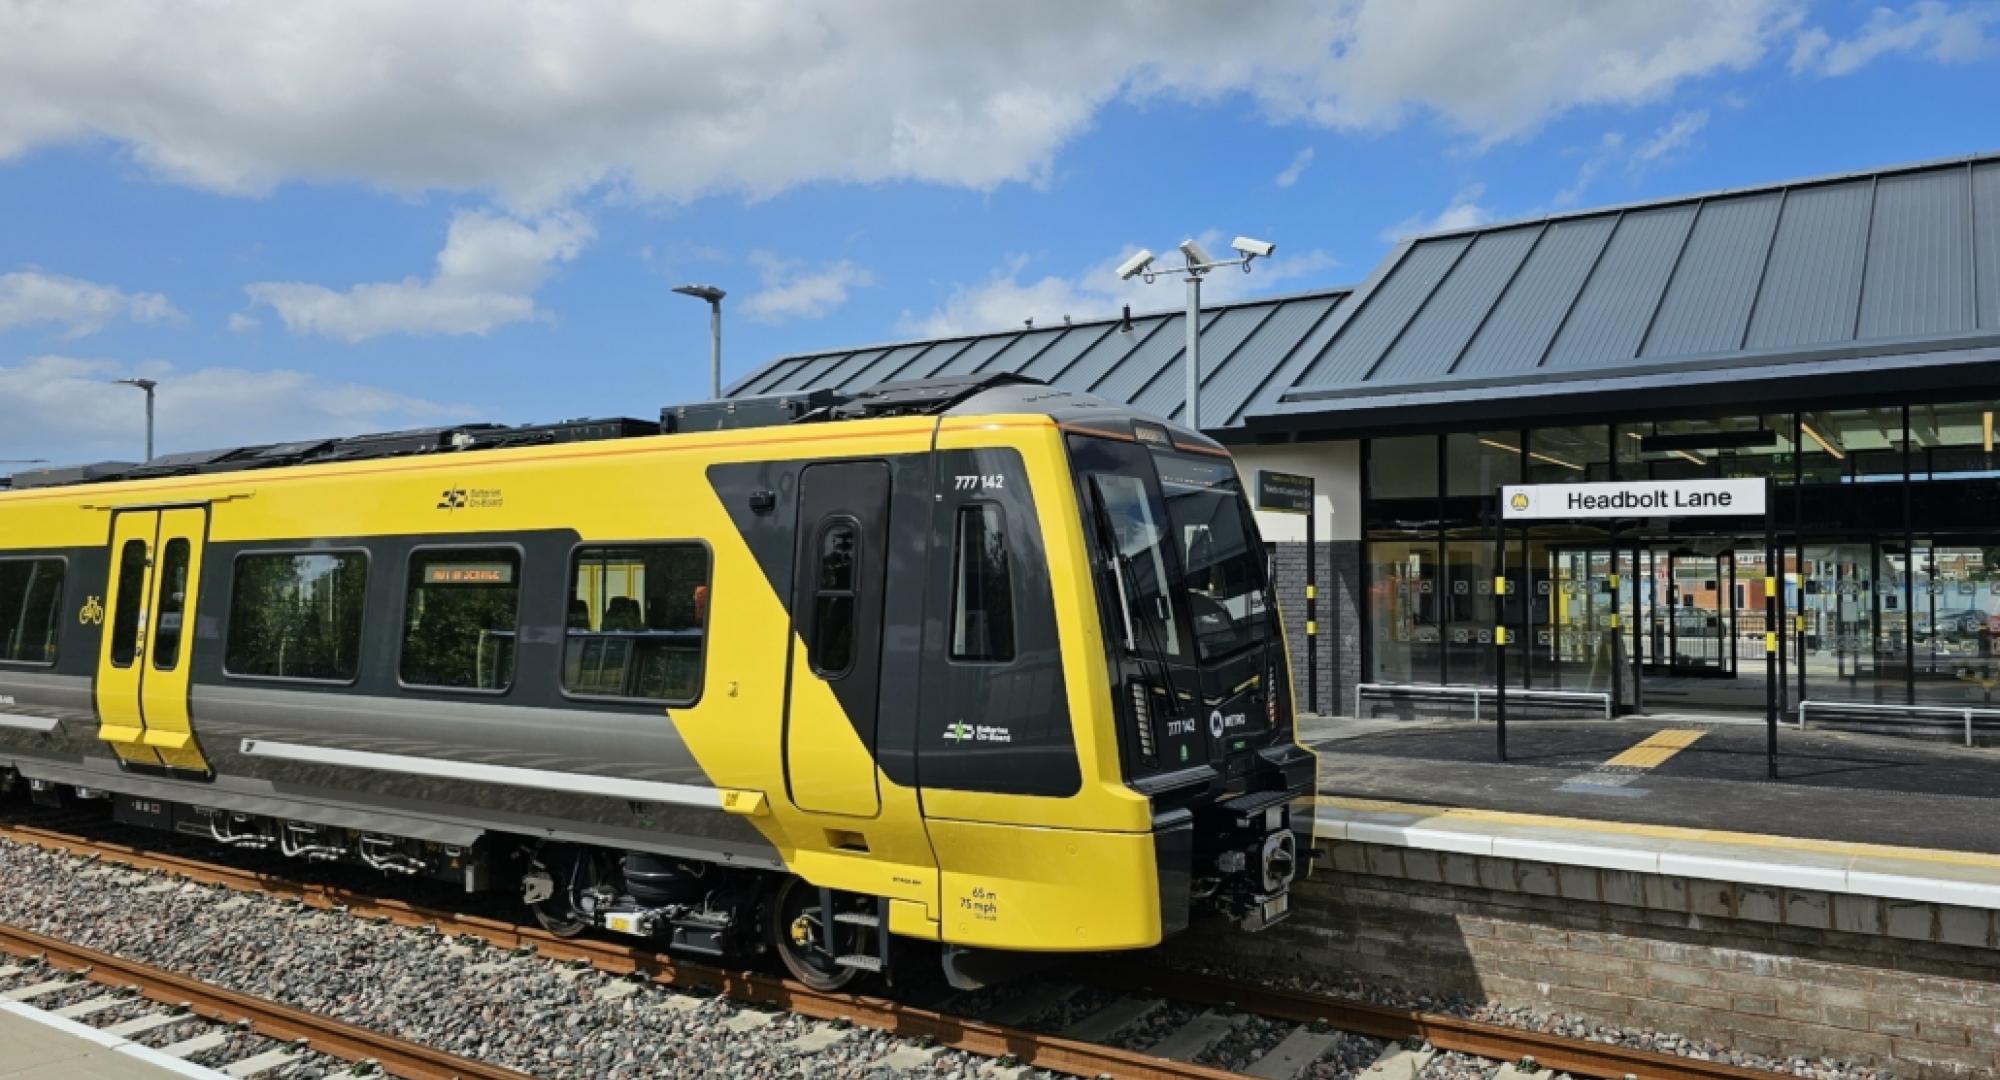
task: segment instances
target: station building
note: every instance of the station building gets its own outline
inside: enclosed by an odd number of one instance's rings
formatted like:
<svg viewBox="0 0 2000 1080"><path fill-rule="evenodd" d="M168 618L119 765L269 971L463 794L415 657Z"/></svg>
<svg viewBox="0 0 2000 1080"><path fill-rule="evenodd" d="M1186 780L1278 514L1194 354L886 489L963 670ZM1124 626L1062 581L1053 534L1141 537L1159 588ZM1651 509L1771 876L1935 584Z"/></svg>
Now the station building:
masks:
<svg viewBox="0 0 2000 1080"><path fill-rule="evenodd" d="M1987 704L2000 684L2000 487L1993 432L2000 394L2000 156L1991 154L1591 210L1413 238L1397 246L1357 285L1217 305L1202 312L1202 426L1236 452L1247 486L1261 469L1315 477L1314 550L1307 551L1304 515L1261 513L1304 701L1307 648L1316 649L1312 712L1353 711L1357 688L1492 685L1495 625L1514 627L1509 685L1607 692L1626 711L1763 714L1765 698L1765 518L1643 516L1518 528L1495 566L1496 491L1500 484L1768 477L1787 616L1779 627L1781 701ZM730 389L731 396L865 387L894 380L1012 371L1176 418L1183 411L1183 314L1173 312L789 356L772 361ZM1302 594L1308 557L1318 562L1318 636L1304 634ZM1514 583L1496 603L1497 575Z"/></svg>

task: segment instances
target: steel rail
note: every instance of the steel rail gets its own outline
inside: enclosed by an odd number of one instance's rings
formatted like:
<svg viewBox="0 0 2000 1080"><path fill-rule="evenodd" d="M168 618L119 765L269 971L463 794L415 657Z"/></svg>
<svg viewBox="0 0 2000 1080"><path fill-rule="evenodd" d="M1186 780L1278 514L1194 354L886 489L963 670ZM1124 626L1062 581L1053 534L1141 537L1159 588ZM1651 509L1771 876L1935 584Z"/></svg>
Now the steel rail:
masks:
<svg viewBox="0 0 2000 1080"><path fill-rule="evenodd" d="M582 962L612 975L630 975L673 986L711 990L743 1003L773 1007L814 1019L846 1021L907 1039L926 1040L943 1047L1081 1077L1117 1076L1145 1080L1241 1080L1241 1074L1196 1063L1173 1061L1133 1051L993 1024L873 996L819 991L793 980L682 961L642 946L586 938L564 939L537 928L369 895L329 885L299 882L180 856L156 853L113 841L100 841L36 825L0 823L0 837L72 854L97 856L105 862L178 875L190 880L299 901L306 906L476 938L503 949L528 951L552 960Z"/></svg>
<svg viewBox="0 0 2000 1080"><path fill-rule="evenodd" d="M1634 1077L1644 1080L1770 1080L1781 1073L1402 1008L1374 1004L1309 992L1274 988L1202 974L1136 964L1091 973L1092 984L1128 991L1144 991L1181 1001L1228 1006L1262 1016L1302 1023L1320 1022L1339 1030L1394 1041L1421 1039L1436 1048L1508 1063L1531 1057L1540 1068L1609 1080Z"/></svg>
<svg viewBox="0 0 2000 1080"><path fill-rule="evenodd" d="M444 1052L421 1044L340 1021L5 924L0 924L0 952L40 958L60 970L67 970L107 987L135 987L142 996L165 1005L186 1008L191 1014L222 1023L246 1023L256 1033L350 1061L372 1061L389 1074L411 1080L532 1080L526 1073Z"/></svg>
<svg viewBox="0 0 2000 1080"><path fill-rule="evenodd" d="M592 939L562 939L534 927L435 909L320 884L303 883L112 842L98 841L34 825L0 824L0 836L72 853L91 854L208 883L292 898L310 906L474 936L503 948L530 949L552 959L585 962L612 974L629 974L679 986L693 986L820 1019L842 1019L908 1038L928 1038L942 1046L991 1057L1007 1056L1036 1067L1090 1078L1106 1074L1157 1080L1223 1080L1239 1074L1108 1047L992 1025L874 997L816 991L794 981L680 961L648 948ZM1087 981L1109 988L1149 992L1184 1002L1223 1006L1296 1023L1321 1022L1334 1029L1392 1041L1421 1039L1442 1050L1509 1062L1531 1057L1544 1068L1608 1080L1770 1080L1774 1072L1312 993L1279 989L1147 965L1132 965L1093 971Z"/></svg>

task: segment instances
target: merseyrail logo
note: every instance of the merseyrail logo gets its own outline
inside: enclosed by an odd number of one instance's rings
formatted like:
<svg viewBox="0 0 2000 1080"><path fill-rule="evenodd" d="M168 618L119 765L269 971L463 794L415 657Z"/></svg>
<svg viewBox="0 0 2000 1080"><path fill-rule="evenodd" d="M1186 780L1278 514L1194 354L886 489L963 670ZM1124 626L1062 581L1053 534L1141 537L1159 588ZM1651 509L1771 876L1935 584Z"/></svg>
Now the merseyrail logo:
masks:
<svg viewBox="0 0 2000 1080"><path fill-rule="evenodd" d="M1529 496L1523 492L1516 492L1511 496L1510 503L1512 509L1518 512L1528 510L1530 503Z"/></svg>
<svg viewBox="0 0 2000 1080"><path fill-rule="evenodd" d="M101 625L105 617L105 609L99 597L95 595L90 595L80 609L78 615L79 623L85 625Z"/></svg>

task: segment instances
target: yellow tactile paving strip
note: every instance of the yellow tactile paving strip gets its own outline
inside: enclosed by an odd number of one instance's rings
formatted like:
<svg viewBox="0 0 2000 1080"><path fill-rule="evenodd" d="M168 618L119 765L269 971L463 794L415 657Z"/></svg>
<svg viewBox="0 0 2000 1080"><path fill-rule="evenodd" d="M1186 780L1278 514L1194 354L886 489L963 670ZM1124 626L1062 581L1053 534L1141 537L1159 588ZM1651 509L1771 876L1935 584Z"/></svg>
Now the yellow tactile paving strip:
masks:
<svg viewBox="0 0 2000 1080"><path fill-rule="evenodd" d="M1643 824L1404 803L1391 801L1318 795L1315 805L1355 811L1412 815L1425 819L1425 824L1473 823L1558 829L1576 832L1646 837L1670 841L1689 841L1767 849L1778 849L1854 858L1887 858L2000 871L2000 855L1742 833L1697 828Z"/></svg>
<svg viewBox="0 0 2000 1080"><path fill-rule="evenodd" d="M1649 770L1657 767L1704 736L1706 732L1701 729L1672 729L1658 732L1606 762L1603 767Z"/></svg>

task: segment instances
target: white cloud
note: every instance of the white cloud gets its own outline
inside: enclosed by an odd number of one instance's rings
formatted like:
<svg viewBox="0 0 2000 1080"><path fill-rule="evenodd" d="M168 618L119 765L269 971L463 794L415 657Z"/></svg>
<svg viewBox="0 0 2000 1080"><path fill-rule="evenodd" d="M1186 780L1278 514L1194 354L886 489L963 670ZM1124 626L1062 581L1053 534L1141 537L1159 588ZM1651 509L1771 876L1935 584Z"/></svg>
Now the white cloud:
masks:
<svg viewBox="0 0 2000 1080"><path fill-rule="evenodd" d="M764 323L776 323L792 319L818 319L844 304L851 289L872 286L876 280L868 270L844 260L813 267L801 260L784 258L762 251L751 253L750 261L759 268L761 287L741 304L741 309L747 318Z"/></svg>
<svg viewBox="0 0 2000 1080"><path fill-rule="evenodd" d="M1633 167L1642 168L1684 149L1707 124L1710 116L1707 109L1679 113L1669 124L1657 131L1643 143L1634 149L1632 156Z"/></svg>
<svg viewBox="0 0 2000 1080"><path fill-rule="evenodd" d="M243 334L253 332L259 328L261 324L257 318L241 312L237 312L230 315L227 321L227 328L231 333Z"/></svg>
<svg viewBox="0 0 2000 1080"><path fill-rule="evenodd" d="M1716 0L1615 4L1586 0L1285 0L1249 5L1041 0L975 5L866 0L805 7L779 0L710 0L669 5L573 5L475 0L330 5L136 0L121 4L6 5L0 15L0 160L58 142L107 138L156 175L220 192L261 192L288 180L359 180L395 190L493 191L517 210L547 208L600 184L678 201L721 190L764 196L803 182L913 180L977 188L1047 178L1055 153L1111 101L1250 99L1270 121L1376 131L1425 115L1484 144L1521 135L1570 108L1656 102L1689 78L1751 66L1793 25L1792 0Z"/></svg>
<svg viewBox="0 0 2000 1080"><path fill-rule="evenodd" d="M1382 231L1380 235L1385 242L1392 243L1426 234L1477 228L1496 220L1495 212L1477 201L1484 195L1484 184L1474 183L1461 189L1444 210L1429 218L1417 214Z"/></svg>
<svg viewBox="0 0 2000 1080"><path fill-rule="evenodd" d="M382 388L332 380L296 370L251 370L217 367L181 371L165 364L130 365L108 360L44 354L0 369L0 457L44 457L60 462L137 458L143 451L143 410L139 394L107 384L113 379L139 374L160 380L156 398L159 452L223 447L455 422L472 418L473 411L464 405L440 404Z"/></svg>
<svg viewBox="0 0 2000 1080"><path fill-rule="evenodd" d="M1993 54L1993 44L1986 36L1987 28L2000 20L2000 9L1990 5L1970 4L1959 9L1938 0L1924 0L1901 10L1877 6L1855 36L1837 41L1821 27L1810 27L1797 34L1788 67L1795 74L1835 77L1850 74L1883 56L1894 54L1921 54L1940 63L1965 63Z"/></svg>
<svg viewBox="0 0 2000 1080"><path fill-rule="evenodd" d="M1128 303L1136 313L1184 306L1179 276L1162 276L1150 285L1141 279L1119 280L1115 268L1137 249L1131 248L1072 277L1053 274L1024 280L1032 260L1026 255L1015 255L979 284L957 286L945 304L922 316L905 311L897 325L898 333L921 338L943 337L1019 327L1031 317L1037 326L1059 325L1065 315L1077 320L1115 316ZM1324 251L1313 250L1297 255L1281 255L1259 261L1250 275L1229 268L1204 277L1203 304L1210 305L1275 290L1281 283L1323 285L1323 272L1338 263ZM1221 250L1227 245L1213 229L1197 238L1210 250Z"/></svg>
<svg viewBox="0 0 2000 1080"><path fill-rule="evenodd" d="M539 317L533 294L559 263L572 261L596 235L588 220L573 212L556 212L529 223L485 212L466 211L454 216L431 278L409 277L397 282L359 284L342 291L304 282L262 282L245 286L252 304L271 306L291 333L330 337L352 343L388 334L487 334L498 327Z"/></svg>
<svg viewBox="0 0 2000 1080"><path fill-rule="evenodd" d="M1314 148L1308 147L1300 150L1286 167L1275 176L1273 181L1276 186L1282 188L1292 187L1302 177L1313 161L1315 154Z"/></svg>
<svg viewBox="0 0 2000 1080"><path fill-rule="evenodd" d="M65 328L64 336L74 338L94 333L115 319L123 318L142 323L179 322L183 317L165 296L155 293L126 293L116 287L32 269L0 274L0 329L58 323Z"/></svg>
<svg viewBox="0 0 2000 1080"><path fill-rule="evenodd" d="M1576 205L1606 167L1624 154L1625 137L1620 132L1604 132L1596 146L1589 151L1570 185L1558 192L1551 202L1558 210Z"/></svg>

